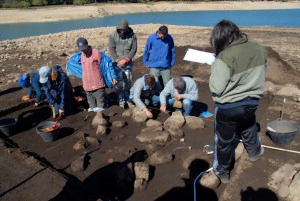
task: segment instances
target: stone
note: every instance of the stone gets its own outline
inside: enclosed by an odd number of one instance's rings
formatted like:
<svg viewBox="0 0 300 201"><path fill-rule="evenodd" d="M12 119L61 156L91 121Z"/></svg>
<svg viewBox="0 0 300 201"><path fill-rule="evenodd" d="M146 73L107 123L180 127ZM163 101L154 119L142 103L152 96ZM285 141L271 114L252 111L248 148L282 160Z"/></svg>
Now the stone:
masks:
<svg viewBox="0 0 300 201"><path fill-rule="evenodd" d="M122 113L122 117L131 117L132 116L132 112L133 110L134 109L130 108L128 109Z"/></svg>
<svg viewBox="0 0 300 201"><path fill-rule="evenodd" d="M101 135L99 136L104 135L106 134L106 127L102 126L103 125L98 125L96 132L96 135Z"/></svg>
<svg viewBox="0 0 300 201"><path fill-rule="evenodd" d="M81 139L76 143L74 144L73 149L78 150L83 150L90 145L89 144L85 139Z"/></svg>
<svg viewBox="0 0 300 201"><path fill-rule="evenodd" d="M281 198L285 198L289 196L289 187L288 187L290 183L289 182L287 178L284 178L282 183L281 183L279 188L278 190L278 194Z"/></svg>
<svg viewBox="0 0 300 201"><path fill-rule="evenodd" d="M147 120L147 116L146 116L145 112L136 107L134 109L133 107L132 113L132 117L133 121L138 122L145 122Z"/></svg>
<svg viewBox="0 0 300 201"><path fill-rule="evenodd" d="M86 134L82 131L78 131L80 132L75 133L74 137L80 139L85 139L85 138L87 134Z"/></svg>
<svg viewBox="0 0 300 201"><path fill-rule="evenodd" d="M149 165L145 163L140 162L136 162L135 164L134 162L134 170L136 179L145 179L147 182L149 179Z"/></svg>
<svg viewBox="0 0 300 201"><path fill-rule="evenodd" d="M169 141L170 139L170 135L166 132L144 132L136 136L136 139L142 143L165 143Z"/></svg>
<svg viewBox="0 0 300 201"><path fill-rule="evenodd" d="M126 126L128 124L124 121L114 121L113 123L112 121L112 126L118 128L122 128Z"/></svg>
<svg viewBox="0 0 300 201"><path fill-rule="evenodd" d="M162 123L156 120L150 119L146 122L146 126L148 127L157 126L162 126Z"/></svg>
<svg viewBox="0 0 300 201"><path fill-rule="evenodd" d="M290 185L289 188L290 195L289 196L290 201L299 201L300 199L300 173L298 170L298 173L294 176L293 180Z"/></svg>
<svg viewBox="0 0 300 201"><path fill-rule="evenodd" d="M162 132L164 130L162 126L150 126L152 127L147 127L142 129L141 132L141 133L156 132Z"/></svg>
<svg viewBox="0 0 300 201"><path fill-rule="evenodd" d="M204 174L201 178L200 181L200 185L202 185L204 187L212 189L216 189L220 184L220 180L219 179L215 174L213 171L209 171L209 172Z"/></svg>
<svg viewBox="0 0 300 201"><path fill-rule="evenodd" d="M170 153L159 150L159 151L156 152L149 157L149 161L151 165L156 165L168 163L172 161L173 159L173 155Z"/></svg>
<svg viewBox="0 0 300 201"><path fill-rule="evenodd" d="M81 156L75 160L71 163L71 167L72 171L76 172L78 171L82 171L84 170L84 166L85 158L86 155L82 155L84 156Z"/></svg>
<svg viewBox="0 0 300 201"><path fill-rule="evenodd" d="M298 171L300 171L300 163L298 163L294 165L295 169Z"/></svg>
<svg viewBox="0 0 300 201"><path fill-rule="evenodd" d="M98 125L107 126L108 123L106 119L104 119L104 117L102 113L103 112L97 112L97 113L93 119L92 121L92 125L95 129L96 127L97 129Z"/></svg>
<svg viewBox="0 0 300 201"><path fill-rule="evenodd" d="M166 127L170 128L175 129L181 128L184 124L185 123L185 119L181 112L182 111L176 111L178 112L173 112L171 116L164 122L164 126L166 129Z"/></svg>
<svg viewBox="0 0 300 201"><path fill-rule="evenodd" d="M293 170L295 170L295 167L292 165L288 163L286 164L285 164L272 174L271 177L274 180L276 180L280 182L282 181L284 177L288 177Z"/></svg>
<svg viewBox="0 0 300 201"><path fill-rule="evenodd" d="M164 129L172 136L170 137L175 137L176 139L176 137L180 138L184 136L184 133L181 129L177 128L179 129L169 128L168 127Z"/></svg>
<svg viewBox="0 0 300 201"><path fill-rule="evenodd" d="M144 179L136 179L134 182L134 186L135 192L139 192L145 190L148 184L148 182Z"/></svg>
<svg viewBox="0 0 300 201"><path fill-rule="evenodd" d="M275 86L273 82L267 81L265 83L265 92L274 92L275 88Z"/></svg>
<svg viewBox="0 0 300 201"><path fill-rule="evenodd" d="M244 146L243 143L239 143L235 150L235 161L238 161L242 155L244 150Z"/></svg>
<svg viewBox="0 0 300 201"><path fill-rule="evenodd" d="M98 141L98 139L91 137L87 137L85 138L87 142L93 146L97 146L101 143Z"/></svg>
<svg viewBox="0 0 300 201"><path fill-rule="evenodd" d="M205 123L203 119L199 117L191 116L186 116L185 119L187 127L193 130L200 129L204 128L205 127Z"/></svg>
<svg viewBox="0 0 300 201"><path fill-rule="evenodd" d="M272 181L268 182L268 186L269 186L275 190L278 190L280 186L281 182L280 182L276 180L270 180Z"/></svg>
<svg viewBox="0 0 300 201"><path fill-rule="evenodd" d="M154 152L158 150L158 146L155 144L149 144L145 146L145 149L148 155L150 155L154 153Z"/></svg>

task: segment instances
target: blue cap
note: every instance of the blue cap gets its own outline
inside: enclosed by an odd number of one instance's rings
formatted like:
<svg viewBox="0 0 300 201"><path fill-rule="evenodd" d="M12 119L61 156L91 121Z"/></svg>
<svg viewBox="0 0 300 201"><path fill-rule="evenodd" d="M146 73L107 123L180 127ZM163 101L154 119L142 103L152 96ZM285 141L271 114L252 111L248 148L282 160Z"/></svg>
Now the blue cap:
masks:
<svg viewBox="0 0 300 201"><path fill-rule="evenodd" d="M42 84L47 82L48 81L48 77L51 73L52 69L51 68L47 66L42 66L44 67L41 67L39 71L40 78L39 80L41 84L42 82Z"/></svg>
<svg viewBox="0 0 300 201"><path fill-rule="evenodd" d="M29 83L29 79L26 78L28 78L27 74L24 74L17 80L19 84L22 88L25 88Z"/></svg>

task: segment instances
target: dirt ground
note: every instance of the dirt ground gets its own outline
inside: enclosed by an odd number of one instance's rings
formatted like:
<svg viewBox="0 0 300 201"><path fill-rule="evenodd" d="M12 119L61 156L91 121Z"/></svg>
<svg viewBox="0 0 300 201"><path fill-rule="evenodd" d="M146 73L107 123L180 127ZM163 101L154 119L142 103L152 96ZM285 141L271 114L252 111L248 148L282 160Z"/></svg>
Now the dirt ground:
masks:
<svg viewBox="0 0 300 201"><path fill-rule="evenodd" d="M127 124L124 128L117 128L110 126L108 134L104 136L97 136L91 122L95 114L79 110L74 114L61 120L61 126L58 140L50 143L44 142L40 136L36 134L36 127L41 121L52 120L49 116L49 108L46 104L35 109L29 102L21 103L20 98L27 93L13 82L8 85L2 82L0 113L1 119L10 118L18 118L18 129L16 134L8 138L2 137L6 141L1 144L0 161L1 172L0 177L0 200L79 200L92 201L101 200L160 201L193 200L193 182L197 175L211 166L212 155L205 155L202 151L203 146L207 144L213 144L213 116L204 120L206 125L204 129L191 130L185 125L182 129L185 134L183 143L175 138L165 144L159 144L157 150L173 153L173 160L166 164L151 166L150 180L146 189L140 192L135 192L132 183L121 189L115 175L121 170L131 167L132 163L137 160L147 163L146 145L137 141L136 137L142 129L146 127L146 123L137 123L128 118L122 118L123 109L114 105L103 112L107 117L110 123L120 120L125 120ZM257 122L261 125L260 135L264 144L276 147L266 134L266 124L279 117L279 110L281 109L283 97L287 98L284 110L284 118L300 124L300 105L297 101L300 96L298 91L292 93L293 85L300 88L299 71L300 58L296 55L290 55L289 51L297 52L297 42L293 46L279 45L285 40L291 42L300 38L298 30L289 32L277 30L266 32L259 29L247 29L247 34L263 42L267 52L269 60L267 71L267 79L273 89L268 89L269 93L264 96L257 111ZM267 185L270 175L281 166L288 162L294 164L300 162L300 155L266 149L264 157L253 164L249 162L245 151L235 167L229 184L221 186L214 190L204 188L197 184L197 200L215 201L220 200L288 200L281 198ZM201 109L213 112L213 103L207 82L210 74L210 66L183 61L186 50L192 46L177 46L177 62L173 69L172 74L191 75L197 81L199 89L199 106L194 114L198 117ZM82 151L73 150L73 146L78 140L76 134L81 131L98 139L101 143L96 146L90 146ZM86 153L85 167L83 171L76 172L72 171L70 164L76 159ZM148 72L148 68L143 67L141 57L135 59L134 80ZM20 73L25 69L13 68L13 59L8 59L0 62L1 68L7 72ZM208 45L199 45L195 38L188 38L186 43L195 44L192 48L208 51L212 51ZM283 148L300 151L300 139L299 132L292 143ZM200 153L201 157L193 160L188 169L183 168L184 160L194 153ZM48 59L61 64L65 58L59 54L55 56L49 53ZM24 66L31 66L42 61L30 58L22 60ZM169 113L157 113L156 119L163 123L169 117ZM286 84L290 84L287 92L284 96L277 94ZM74 87L82 82L75 78L70 78ZM115 95L113 90L107 90L112 100ZM208 32L209 28L202 31ZM270 35L274 36L271 41ZM145 39L146 35L140 38ZM189 42L195 40L195 43Z"/></svg>

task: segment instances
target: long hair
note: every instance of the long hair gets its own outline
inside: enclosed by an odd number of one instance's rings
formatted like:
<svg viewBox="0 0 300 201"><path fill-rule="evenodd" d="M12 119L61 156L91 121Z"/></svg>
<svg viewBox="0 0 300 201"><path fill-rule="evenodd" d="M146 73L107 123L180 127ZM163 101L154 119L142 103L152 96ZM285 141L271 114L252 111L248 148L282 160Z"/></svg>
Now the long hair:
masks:
<svg viewBox="0 0 300 201"><path fill-rule="evenodd" d="M51 77L51 81L56 81L58 77L58 73L52 66Z"/></svg>
<svg viewBox="0 0 300 201"><path fill-rule="evenodd" d="M237 25L230 21L226 20L222 20L216 25L215 26L213 29L210 40L212 46L214 47L216 56L221 52L229 45L233 42L243 37L244 34L247 38L247 35L241 32Z"/></svg>

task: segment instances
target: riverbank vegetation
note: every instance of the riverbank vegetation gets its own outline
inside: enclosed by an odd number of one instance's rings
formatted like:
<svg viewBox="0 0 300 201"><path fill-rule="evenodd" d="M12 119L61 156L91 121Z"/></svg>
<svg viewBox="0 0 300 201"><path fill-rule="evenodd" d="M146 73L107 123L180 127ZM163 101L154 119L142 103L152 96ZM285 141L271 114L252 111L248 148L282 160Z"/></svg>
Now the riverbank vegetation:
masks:
<svg viewBox="0 0 300 201"><path fill-rule="evenodd" d="M81 5L95 3L141 3L154 2L158 2L161 0L0 0L0 8L25 8L42 6L59 5ZM197 1L200 2L202 1L209 2L209 0L182 0L180 1L187 2L193 2ZM282 2L286 2L289 0L279 0ZM167 0L170 1L174 1L178 2L178 0Z"/></svg>

